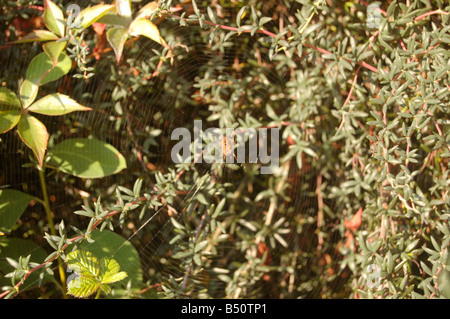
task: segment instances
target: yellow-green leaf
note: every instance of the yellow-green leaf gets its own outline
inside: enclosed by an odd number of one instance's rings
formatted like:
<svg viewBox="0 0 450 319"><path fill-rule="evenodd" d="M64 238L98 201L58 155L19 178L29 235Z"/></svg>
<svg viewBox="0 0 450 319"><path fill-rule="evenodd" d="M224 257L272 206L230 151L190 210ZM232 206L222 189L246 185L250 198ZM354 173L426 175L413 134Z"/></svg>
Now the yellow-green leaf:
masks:
<svg viewBox="0 0 450 319"><path fill-rule="evenodd" d="M158 43L164 46L168 46L164 40L160 35L158 28L150 21L144 18L141 19L135 20L131 23L131 24L129 28L129 33L134 36L137 36L142 35L149 38Z"/></svg>
<svg viewBox="0 0 450 319"><path fill-rule="evenodd" d="M99 4L101 5L96 5L82 10L75 20L73 24L78 27L83 29L88 27L93 23L95 22L107 13L113 8L116 6L114 5L103 5Z"/></svg>
<svg viewBox="0 0 450 319"><path fill-rule="evenodd" d="M86 298L90 296L96 292L100 286L100 285L96 279L91 277L80 276L75 278L71 280L67 286L68 291L67 293L76 297L81 298Z"/></svg>
<svg viewBox="0 0 450 319"><path fill-rule="evenodd" d="M110 44L114 50L116 57L117 62L119 62L121 58L123 50L124 45L128 37L128 33L126 29L121 27L116 27L109 29L107 32L107 39Z"/></svg>
<svg viewBox="0 0 450 319"><path fill-rule="evenodd" d="M33 103L37 95L39 88L38 84L34 82L39 82L37 81L33 82L27 79L25 79L25 81L21 84L19 94L20 92L20 99L22 103L22 108L26 108L32 103Z"/></svg>
<svg viewBox="0 0 450 319"><path fill-rule="evenodd" d="M79 104L74 100L69 97L69 96L58 93L54 93L46 96L36 102L27 108L32 112L46 115L53 116L61 115L76 111L88 111L93 109Z"/></svg>
<svg viewBox="0 0 450 319"><path fill-rule="evenodd" d="M65 262L72 270L85 276L90 276L97 277L100 272L100 267L97 259L91 252L84 250L74 250L66 256Z"/></svg>
<svg viewBox="0 0 450 319"><path fill-rule="evenodd" d="M40 54L33 58L27 70L26 77L28 80L39 86L56 80L63 76L69 72L72 66L72 62L66 53L62 52L59 56L58 61L55 65L48 55L44 52L40 53Z"/></svg>
<svg viewBox="0 0 450 319"><path fill-rule="evenodd" d="M151 15L156 11L158 7L158 3L155 1L154 1L147 4L143 7L141 9L138 13L135 19L136 20L138 20L142 18L150 18Z"/></svg>
<svg viewBox="0 0 450 319"><path fill-rule="evenodd" d="M17 125L20 119L21 113L21 105L19 100L15 93L6 88L1 87L0 90L0 134L6 132L10 130Z"/></svg>
<svg viewBox="0 0 450 319"><path fill-rule="evenodd" d="M34 31L21 38L22 39L13 42L11 43L16 44L25 43L39 41L37 42L47 41L58 40L59 38L57 35L52 32L45 30L34 30Z"/></svg>
<svg viewBox="0 0 450 319"><path fill-rule="evenodd" d="M65 30L64 17L62 10L54 3L50 0L44 0L44 21L48 29L53 32L60 37L64 37Z"/></svg>
<svg viewBox="0 0 450 319"><path fill-rule="evenodd" d="M47 146L49 136L46 128L44 124L40 122L37 118L27 114L21 117L18 124L18 131L19 135L22 140L28 147L32 149L41 167L43 166L43 161L45 154Z"/></svg>
<svg viewBox="0 0 450 319"><path fill-rule="evenodd" d="M120 152L111 145L95 139L79 138L67 139L58 144L51 149L51 156L52 160L58 167L62 171L69 174L83 178L99 178L110 175L115 174L119 172L127 167L125 158Z"/></svg>
<svg viewBox="0 0 450 319"><path fill-rule="evenodd" d="M67 43L67 41L61 41L59 42L53 41L47 43L43 45L43 49L44 51L51 60L53 62L53 66L56 66L58 59L60 55L64 49Z"/></svg>

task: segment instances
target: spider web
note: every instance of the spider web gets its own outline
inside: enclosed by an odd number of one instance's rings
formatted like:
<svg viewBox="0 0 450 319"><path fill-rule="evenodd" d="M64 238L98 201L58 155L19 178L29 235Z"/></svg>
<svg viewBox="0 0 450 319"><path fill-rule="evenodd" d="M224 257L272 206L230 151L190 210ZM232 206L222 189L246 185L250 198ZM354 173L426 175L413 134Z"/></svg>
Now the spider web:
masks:
<svg viewBox="0 0 450 319"><path fill-rule="evenodd" d="M161 68L159 76L151 78L130 97L113 101L114 96L120 95L120 90L114 89L115 83L123 81L127 71L143 74L153 72L158 60L152 49L160 50L159 46L147 39L139 39L125 49L120 65L114 62L113 52L105 54L97 64L96 75L88 81L72 81L71 92L64 92L80 103L94 108L92 112L77 112L66 117L45 118L45 123L50 134L49 148L64 138L91 135L114 146L123 154L134 154L134 158L128 158L128 188L139 177L144 177L144 184L149 190L154 179L152 172L159 170L166 172L168 167L175 168L175 164L170 160L171 144L161 141L170 139L171 132L183 123L190 128L195 120L184 105L196 107L192 100L198 98L198 84L205 76L205 68L213 69L215 78L225 82L231 79L238 82L245 76L245 72L236 72L236 61L248 65L250 61L259 61L252 54L254 46L268 47L263 36L243 34L231 37L230 46L221 51L210 44L195 40L199 33L211 33L212 29L202 29L198 26L180 27L176 21L168 21L164 26L169 34L184 40L188 50L181 46L177 47L178 59L181 63L172 66L166 61ZM192 181L192 187L172 204L175 214L164 205L155 211L147 211L142 219L130 213L123 228L115 227L116 231L129 240L139 252L141 269L147 286L167 282L170 277L187 282L201 296L202 290L207 289L210 296L225 297L226 283L217 278L211 278L214 274L186 274L178 267L181 261L171 258L170 241L176 234L170 215L180 222L181 213L187 209L200 186L193 172L197 171L199 177L210 173L216 183L229 184L227 192L237 189L246 181L243 166L236 171L223 167L213 170L211 164L195 164L195 170L186 172L181 178ZM273 271L267 276L257 280L255 291L247 296L279 297L281 293L273 289L281 279L288 284L286 297L294 296L301 280L315 275L310 272L309 253L313 253L317 244L316 221L318 202L315 194L317 186L317 169L306 162L301 171L292 159L288 179L291 185L286 192L291 201L280 201L285 210L275 209L273 222L283 217L290 232L283 238L288 246L281 249L282 245L275 241L265 243L269 248L272 265L285 263L281 250L305 253L304 264L293 266L295 276L284 271ZM82 180L51 171L47 177L54 178L61 185L67 183L71 186L64 189L51 189L52 209L57 223L64 219L68 225L72 220L79 229L86 229L90 220L75 218L73 212L80 209L81 204L91 206L89 199L112 196L117 185L122 185L123 175L109 176L100 180ZM40 197L39 178L34 168L24 168L16 163L28 163L31 153L23 144L15 133L10 132L0 136L1 169L2 187L23 190ZM2 50L2 85L17 92L17 84L7 79L7 73L23 74L30 59L17 59L18 48L8 47ZM289 75L280 71L270 72L261 67L261 72L269 81L260 80L257 88L251 92L263 100L268 98L269 86L275 84L283 88L283 79ZM232 240L221 244L221 251L227 255L215 257L211 263L217 267L221 265L220 257L225 258L229 264L235 262L233 254L244 256ZM20 223L31 228L44 222L43 212L32 206L20 219ZM157 122L162 123L160 134L152 138L136 135L139 130L150 133L144 129ZM196 111L206 125L217 125L217 121L209 122L205 120L210 112L206 109ZM261 109L248 104L244 112L256 117L261 114ZM29 235L45 249L50 248L38 233ZM47 87L50 94L52 88L68 88L62 79ZM38 45L28 45L30 58L42 51ZM75 132L64 132L64 120L74 122ZM110 74L117 74L116 82L102 79L97 74ZM259 175L254 182L255 187L267 182L268 176ZM305 287L302 294L313 293L316 287ZM270 204L270 200L263 200L260 204L266 211ZM260 55L263 63L271 64L266 53ZM201 216L192 219L194 225L199 225ZM253 218L265 218L262 214L252 214ZM137 156L143 156L144 160L138 161ZM302 227L299 233L295 227Z"/></svg>

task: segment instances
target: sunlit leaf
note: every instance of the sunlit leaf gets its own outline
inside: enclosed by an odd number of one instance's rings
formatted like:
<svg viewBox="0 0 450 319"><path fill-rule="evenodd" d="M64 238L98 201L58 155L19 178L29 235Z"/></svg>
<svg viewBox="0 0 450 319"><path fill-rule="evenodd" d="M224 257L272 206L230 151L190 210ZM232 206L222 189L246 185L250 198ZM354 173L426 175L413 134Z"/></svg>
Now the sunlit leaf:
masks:
<svg viewBox="0 0 450 319"><path fill-rule="evenodd" d="M86 298L92 295L97 291L100 286L99 282L94 278L90 277L81 276L75 278L71 280L67 286L68 291L66 292L69 294L79 298Z"/></svg>
<svg viewBox="0 0 450 319"><path fill-rule="evenodd" d="M58 61L55 65L48 55L44 52L33 58L27 70L26 79L35 84L39 86L56 80L63 76L69 72L72 66L72 62L70 58L64 52L59 55Z"/></svg>
<svg viewBox="0 0 450 319"><path fill-rule="evenodd" d="M65 140L53 147L50 152L52 157L52 161L57 165L60 170L66 173L83 178L98 178L110 175L115 174L126 168L126 161L122 154L110 144L95 139L79 138Z"/></svg>
<svg viewBox="0 0 450 319"><path fill-rule="evenodd" d="M52 32L45 30L34 30L34 31L30 33L23 37L19 40L12 42L14 44L24 43L33 42L38 41L36 42L49 41L54 41L60 39L57 35Z"/></svg>
<svg viewBox="0 0 450 319"><path fill-rule="evenodd" d="M26 108L32 103L33 103L37 95L39 88L38 84L27 79L25 79L21 85L20 88L20 99L22 103L22 108Z"/></svg>
<svg viewBox="0 0 450 319"><path fill-rule="evenodd" d="M140 19L138 20L134 20L131 24L129 28L129 31L131 35L136 36L142 35L149 38L158 43L164 46L168 46L160 35L159 31L156 25L153 24L153 23L146 19Z"/></svg>
<svg viewBox="0 0 450 319"><path fill-rule="evenodd" d="M19 100L16 94L8 89L2 87L0 90L0 133L6 132L16 126L20 119L21 113L21 105Z"/></svg>
<svg viewBox="0 0 450 319"><path fill-rule="evenodd" d="M111 9L115 7L115 5L105 5L99 4L101 5L96 5L82 10L75 20L74 25L78 26L83 29L88 27L110 11Z"/></svg>
<svg viewBox="0 0 450 319"><path fill-rule="evenodd" d="M25 115L20 118L18 125L18 131L19 135L22 140L28 147L32 149L41 167L42 166L45 153L47 146L49 136L47 132L46 126L36 118L30 115Z"/></svg>
<svg viewBox="0 0 450 319"><path fill-rule="evenodd" d="M54 3L49 0L44 0L44 21L48 29L50 30L60 37L64 37L65 30L64 17L62 10Z"/></svg>
<svg viewBox="0 0 450 319"><path fill-rule="evenodd" d="M93 109L79 104L74 100L69 97L69 96L58 93L54 93L46 96L29 106L28 110L35 113L43 114L52 116L61 115L76 111L88 111Z"/></svg>
<svg viewBox="0 0 450 319"><path fill-rule="evenodd" d="M63 51L66 46L67 42L68 41L53 42L53 41L47 43L43 45L43 49L44 51L51 60L53 62L53 66L56 66L58 59L60 55Z"/></svg>

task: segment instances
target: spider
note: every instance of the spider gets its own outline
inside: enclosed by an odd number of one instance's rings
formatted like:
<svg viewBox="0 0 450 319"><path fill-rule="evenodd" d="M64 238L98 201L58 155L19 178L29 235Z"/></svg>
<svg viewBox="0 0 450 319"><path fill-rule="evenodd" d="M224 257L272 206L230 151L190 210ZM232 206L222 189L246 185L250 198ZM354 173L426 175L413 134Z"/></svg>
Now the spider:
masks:
<svg viewBox="0 0 450 319"><path fill-rule="evenodd" d="M228 137L229 136L224 136L221 142L222 144L222 151L224 162L226 162L226 158L233 154L234 158L235 159L237 160L236 154L235 156L234 152L234 136Z"/></svg>

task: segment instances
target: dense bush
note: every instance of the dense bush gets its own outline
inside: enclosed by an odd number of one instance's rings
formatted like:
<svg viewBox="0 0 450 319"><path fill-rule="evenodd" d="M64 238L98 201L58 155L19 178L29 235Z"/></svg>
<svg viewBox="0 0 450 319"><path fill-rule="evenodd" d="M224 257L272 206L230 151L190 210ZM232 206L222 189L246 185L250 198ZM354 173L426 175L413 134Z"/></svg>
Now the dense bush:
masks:
<svg viewBox="0 0 450 319"><path fill-rule="evenodd" d="M450 298L449 220L449 80L450 6L447 1L415 0L374 2L364 1L159 1L159 5L145 1L125 2L119 6L93 1L19 1L2 1L1 33L0 150L1 161L0 184L0 262L2 297L31 298L62 298L71 295L122 298ZM175 164L171 157L173 130L184 127L193 132L194 120L201 120L204 127L256 129L279 128L280 166L273 174L260 174L261 163L225 164ZM73 271L81 275L82 288L74 288Z"/></svg>

